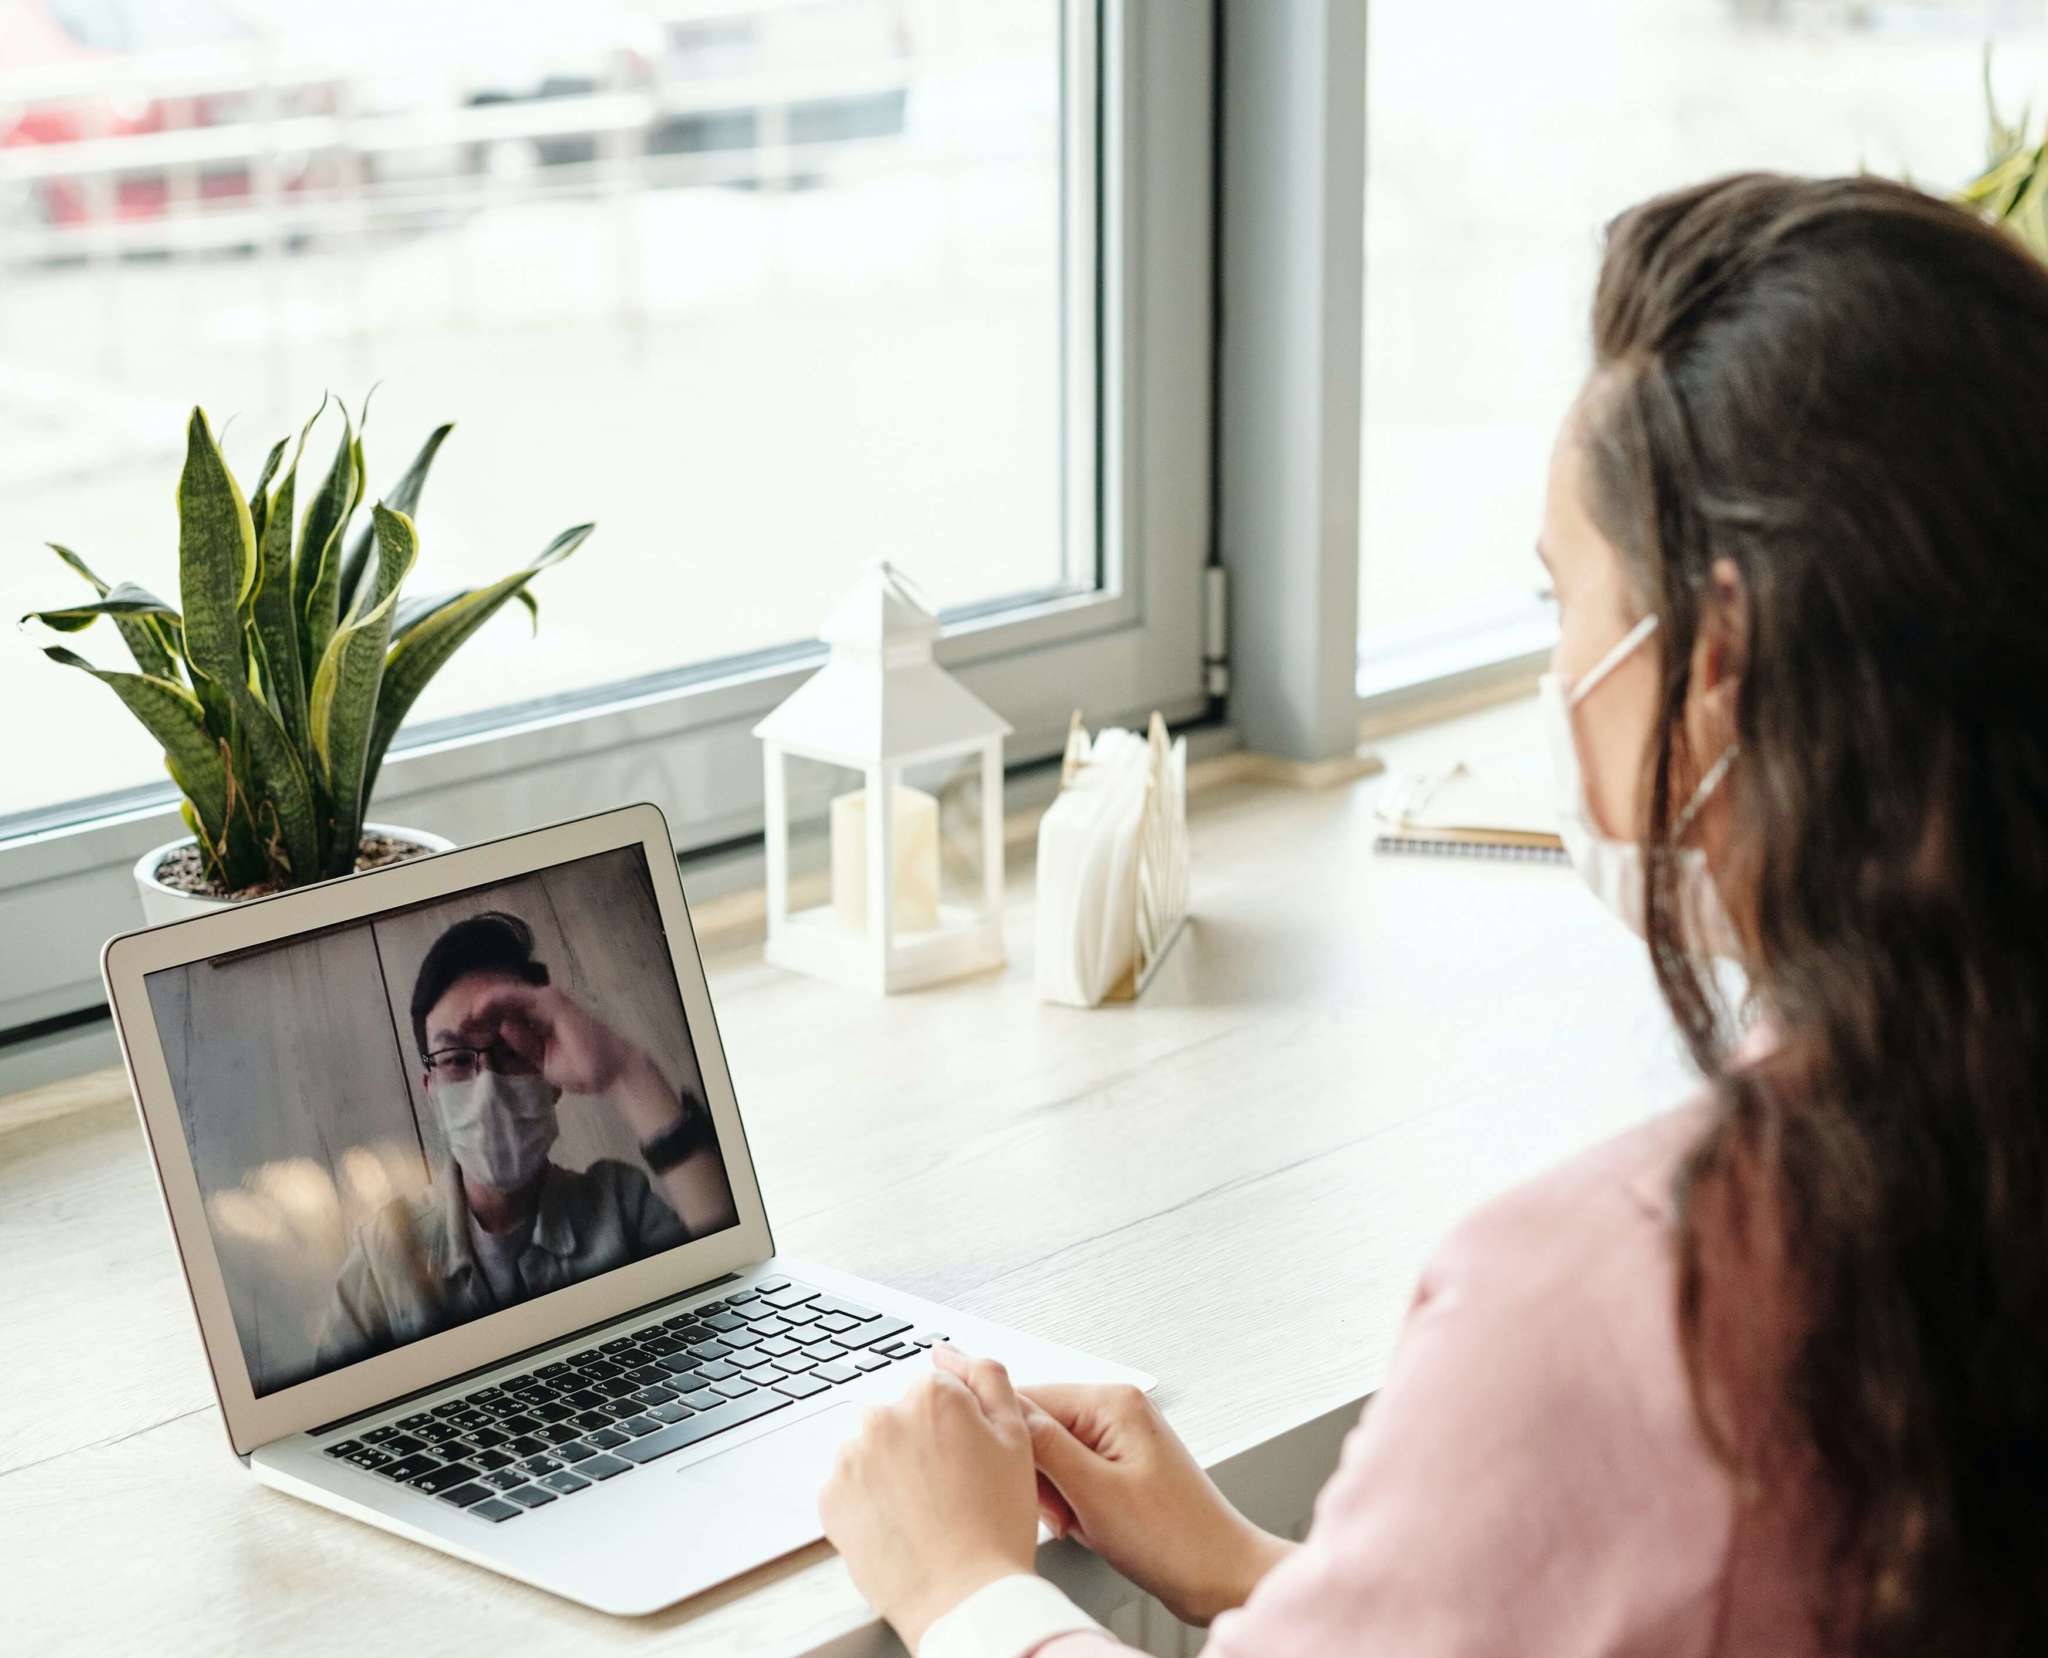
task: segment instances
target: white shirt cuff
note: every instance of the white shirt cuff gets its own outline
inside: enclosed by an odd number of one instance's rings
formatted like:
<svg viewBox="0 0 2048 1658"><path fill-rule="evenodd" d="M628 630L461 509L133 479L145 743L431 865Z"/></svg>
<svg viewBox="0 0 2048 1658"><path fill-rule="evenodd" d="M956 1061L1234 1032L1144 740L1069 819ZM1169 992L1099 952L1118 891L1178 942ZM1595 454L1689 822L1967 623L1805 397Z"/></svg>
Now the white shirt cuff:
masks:
<svg viewBox="0 0 2048 1658"><path fill-rule="evenodd" d="M1078 1608L1061 1590L1039 1576L1019 1573L998 1579L981 1587L927 1627L915 1658L1020 1658L1054 1636L1103 1627Z"/></svg>

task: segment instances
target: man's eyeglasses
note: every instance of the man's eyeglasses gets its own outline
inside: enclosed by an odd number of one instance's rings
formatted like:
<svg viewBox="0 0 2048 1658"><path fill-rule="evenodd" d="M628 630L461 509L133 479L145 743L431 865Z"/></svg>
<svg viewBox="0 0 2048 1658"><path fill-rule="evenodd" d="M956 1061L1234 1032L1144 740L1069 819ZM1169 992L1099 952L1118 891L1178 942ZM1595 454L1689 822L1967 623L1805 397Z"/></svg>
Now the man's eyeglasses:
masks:
<svg viewBox="0 0 2048 1658"><path fill-rule="evenodd" d="M457 1084L471 1080L486 1066L499 1075L527 1074L533 1070L532 1064L500 1039L485 1047L451 1045L426 1054L422 1058L428 1071L441 1080Z"/></svg>

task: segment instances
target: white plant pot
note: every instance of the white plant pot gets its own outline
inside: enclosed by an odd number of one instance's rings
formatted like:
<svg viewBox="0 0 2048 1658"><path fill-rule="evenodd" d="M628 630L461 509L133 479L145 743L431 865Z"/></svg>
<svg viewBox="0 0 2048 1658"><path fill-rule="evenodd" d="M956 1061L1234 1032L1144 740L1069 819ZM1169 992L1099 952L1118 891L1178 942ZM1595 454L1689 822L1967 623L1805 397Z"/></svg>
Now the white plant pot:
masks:
<svg viewBox="0 0 2048 1658"><path fill-rule="evenodd" d="M145 925L155 926L183 920L207 912L231 907L237 900L196 895L171 888L156 879L156 870L170 853L193 842L190 835L158 847L145 854L134 866L134 876L139 890ZM423 830L366 822L362 832L384 836L418 845L430 853L453 850L455 843L444 837Z"/></svg>

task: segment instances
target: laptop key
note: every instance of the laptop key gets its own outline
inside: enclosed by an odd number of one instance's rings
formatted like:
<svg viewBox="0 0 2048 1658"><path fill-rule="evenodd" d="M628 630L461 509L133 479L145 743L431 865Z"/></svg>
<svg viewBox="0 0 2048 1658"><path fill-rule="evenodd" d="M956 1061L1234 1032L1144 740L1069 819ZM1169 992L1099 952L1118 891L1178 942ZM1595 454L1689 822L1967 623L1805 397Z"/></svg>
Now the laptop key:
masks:
<svg viewBox="0 0 2048 1658"><path fill-rule="evenodd" d="M432 1421L431 1415L426 1412L419 1412L399 1420L395 1425L402 1430L411 1431Z"/></svg>
<svg viewBox="0 0 2048 1658"><path fill-rule="evenodd" d="M476 1453L468 1459L473 1466L489 1471L503 1468L514 1460L502 1450L486 1449Z"/></svg>
<svg viewBox="0 0 2048 1658"><path fill-rule="evenodd" d="M798 1351L798 1344L793 1340L778 1336L761 1340L753 1351L755 1357L766 1356L770 1358L789 1355Z"/></svg>
<svg viewBox="0 0 2048 1658"><path fill-rule="evenodd" d="M448 1423L439 1421L431 1421L417 1430L417 1436L431 1445L445 1444L460 1437L460 1430Z"/></svg>
<svg viewBox="0 0 2048 1658"><path fill-rule="evenodd" d="M537 1435L553 1447L577 1438L581 1430L578 1426L565 1422L547 1427Z"/></svg>
<svg viewBox="0 0 2048 1658"><path fill-rule="evenodd" d="M631 1436L608 1426L582 1436L585 1442L601 1450L609 1450L617 1446L628 1442Z"/></svg>
<svg viewBox="0 0 2048 1658"><path fill-rule="evenodd" d="M821 1296L810 1304L820 1315L849 1317L857 1321L866 1321L882 1316L874 1310L835 1297Z"/></svg>
<svg viewBox="0 0 2048 1658"><path fill-rule="evenodd" d="M726 1332L719 1338L729 1347L742 1351L755 1346L764 1339L751 1331L743 1329L738 1331Z"/></svg>
<svg viewBox="0 0 2048 1658"><path fill-rule="evenodd" d="M679 1353L662 1358L660 1363L662 1369L667 1375L684 1376L698 1369L703 1361L685 1353Z"/></svg>
<svg viewBox="0 0 2048 1658"><path fill-rule="evenodd" d="M569 1366L566 1360L549 1363L538 1368L534 1373L538 1378L547 1379L568 1373Z"/></svg>
<svg viewBox="0 0 2048 1658"><path fill-rule="evenodd" d="M362 1436L364 1443L371 1445L385 1445L390 1440L398 1435L399 1431L395 1425L388 1424L367 1432Z"/></svg>
<svg viewBox="0 0 2048 1658"><path fill-rule="evenodd" d="M398 1459L378 1449L367 1447L352 1454L343 1460L353 1465L372 1471L381 1470Z"/></svg>
<svg viewBox="0 0 2048 1658"><path fill-rule="evenodd" d="M668 1372L650 1363L638 1366L628 1373L628 1378L640 1387L645 1387L659 1384L665 1380Z"/></svg>
<svg viewBox="0 0 2048 1658"><path fill-rule="evenodd" d="M785 1377L776 1386L776 1390L796 1399L807 1398L827 1390L828 1384L806 1375Z"/></svg>
<svg viewBox="0 0 2048 1658"><path fill-rule="evenodd" d="M714 1383L712 1391L727 1399L743 1398L756 1391L756 1384L736 1376Z"/></svg>
<svg viewBox="0 0 2048 1658"><path fill-rule="evenodd" d="M379 1471L388 1477L401 1482L408 1482L430 1472L440 1465L434 1457L416 1454L407 1456L389 1464Z"/></svg>
<svg viewBox="0 0 2048 1658"><path fill-rule="evenodd" d="M857 1379L860 1372L852 1366L841 1362L830 1362L819 1365L811 1374L817 1378L833 1384L843 1384Z"/></svg>
<svg viewBox="0 0 2048 1658"><path fill-rule="evenodd" d="M820 1362L829 1362L847 1357L850 1350L834 1342L813 1342L803 1346L803 1352L814 1360Z"/></svg>
<svg viewBox="0 0 2048 1658"><path fill-rule="evenodd" d="M792 1307L815 1298L818 1292L805 1286L793 1283L785 1283L782 1287L766 1293L763 1298L771 1305L782 1308Z"/></svg>
<svg viewBox="0 0 2048 1658"><path fill-rule="evenodd" d="M759 1390L741 1399L718 1402L714 1407L634 1442L621 1450L620 1455L636 1463L647 1463L784 1407L791 1401L773 1390Z"/></svg>
<svg viewBox="0 0 2048 1658"><path fill-rule="evenodd" d="M701 1411L712 1409L721 1403L721 1399L708 1384L684 1393L682 1401L694 1410Z"/></svg>
<svg viewBox="0 0 2048 1658"><path fill-rule="evenodd" d="M504 1491L514 1489L527 1482L528 1476L522 1471L515 1468L508 1468L487 1473L481 1482L495 1490Z"/></svg>
<svg viewBox="0 0 2048 1658"><path fill-rule="evenodd" d="M728 1379L737 1374L737 1367L722 1359L714 1359L702 1365L693 1379L709 1384Z"/></svg>
<svg viewBox="0 0 2048 1658"><path fill-rule="evenodd" d="M856 1328L863 1321L840 1314L832 1313L821 1317L817 1322L817 1327L835 1333Z"/></svg>
<svg viewBox="0 0 2048 1658"><path fill-rule="evenodd" d="M468 1508L469 1514L497 1523L517 1517L525 1510L499 1497L490 1497Z"/></svg>
<svg viewBox="0 0 2048 1658"><path fill-rule="evenodd" d="M777 1356L771 1360L772 1365L779 1370L789 1374L799 1374L813 1369L818 1361L802 1353L783 1356Z"/></svg>
<svg viewBox="0 0 2048 1658"><path fill-rule="evenodd" d="M366 1449L364 1442L356 1439L347 1439L326 1448L325 1452L329 1457L344 1458Z"/></svg>
<svg viewBox="0 0 2048 1658"><path fill-rule="evenodd" d="M756 1281L752 1287L755 1292L764 1294L788 1287L790 1282L787 1278L779 1277L771 1277Z"/></svg>
<svg viewBox="0 0 2048 1658"><path fill-rule="evenodd" d="M704 1317L702 1321L714 1330L722 1333L742 1328L746 1321L730 1311L719 1311Z"/></svg>
<svg viewBox="0 0 2048 1658"><path fill-rule="evenodd" d="M610 1413L603 1411L585 1410L572 1419L580 1430L586 1432L594 1431L608 1427L614 1418Z"/></svg>
<svg viewBox="0 0 2048 1658"><path fill-rule="evenodd" d="M571 1472L565 1470L560 1472L546 1476L538 1482L551 1490L564 1495L576 1493L588 1488L591 1482Z"/></svg>
<svg viewBox="0 0 2048 1658"><path fill-rule="evenodd" d="M727 1298L729 1303L736 1306L749 1302L758 1298L759 1291L752 1289L746 1289L734 1292Z"/></svg>
<svg viewBox="0 0 2048 1658"><path fill-rule="evenodd" d="M691 1407L678 1400L667 1404L656 1406L648 1413L664 1424L671 1424L695 1413Z"/></svg>
<svg viewBox="0 0 2048 1658"><path fill-rule="evenodd" d="M836 1339L841 1346L851 1349L866 1348L891 1339L911 1329L908 1321L886 1318L865 1323L856 1330L838 1333Z"/></svg>
<svg viewBox="0 0 2048 1658"><path fill-rule="evenodd" d="M768 1364L763 1364L741 1372L741 1378L757 1386L767 1386L781 1379L783 1372Z"/></svg>
<svg viewBox="0 0 2048 1658"><path fill-rule="evenodd" d="M528 1509L544 1506L557 1500L557 1494L535 1485L527 1485L506 1492L506 1500Z"/></svg>
<svg viewBox="0 0 2048 1658"><path fill-rule="evenodd" d="M638 1415L619 1422L613 1431L637 1437L657 1431L661 1424L655 1419L646 1415Z"/></svg>
<svg viewBox="0 0 2048 1658"><path fill-rule="evenodd" d="M519 1462L518 1467L530 1476L539 1476L559 1470L564 1465L550 1456L534 1456Z"/></svg>
<svg viewBox="0 0 2048 1658"><path fill-rule="evenodd" d="M578 1465L578 1474L600 1480L606 1480L631 1470L634 1464L612 1455L600 1455Z"/></svg>
<svg viewBox="0 0 2048 1658"><path fill-rule="evenodd" d="M856 1354L853 1361L857 1371L871 1372L888 1366L892 1361L887 1355L871 1352Z"/></svg>
<svg viewBox="0 0 2048 1658"><path fill-rule="evenodd" d="M492 1494L491 1490L481 1483L471 1482L435 1493L440 1500L458 1507L467 1507L490 1498Z"/></svg>
<svg viewBox="0 0 2048 1658"><path fill-rule="evenodd" d="M705 1361L716 1361L729 1355L734 1349L717 1340L704 1340L693 1345L689 1350L692 1356Z"/></svg>
<svg viewBox="0 0 2048 1658"><path fill-rule="evenodd" d="M544 1453L549 1448L545 1441L531 1435L524 1434L509 1441L502 1449L517 1457L527 1457Z"/></svg>
<svg viewBox="0 0 2048 1658"><path fill-rule="evenodd" d="M577 1463L597 1453L595 1447L579 1439L569 1441L556 1448L555 1455L567 1464Z"/></svg>
<svg viewBox="0 0 2048 1658"><path fill-rule="evenodd" d="M465 1463L455 1463L433 1468L408 1482L417 1489L434 1495L477 1480L481 1471Z"/></svg>
<svg viewBox="0 0 2048 1658"><path fill-rule="evenodd" d="M644 1405L653 1406L669 1402L677 1397L676 1391L666 1386L648 1385L636 1390L631 1397Z"/></svg>

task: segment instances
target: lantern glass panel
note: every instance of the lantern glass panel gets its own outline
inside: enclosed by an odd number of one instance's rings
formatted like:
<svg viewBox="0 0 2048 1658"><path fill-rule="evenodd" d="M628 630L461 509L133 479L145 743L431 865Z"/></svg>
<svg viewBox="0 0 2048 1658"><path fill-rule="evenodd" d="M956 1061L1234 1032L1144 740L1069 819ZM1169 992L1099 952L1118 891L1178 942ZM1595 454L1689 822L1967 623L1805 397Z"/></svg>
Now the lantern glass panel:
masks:
<svg viewBox="0 0 2048 1658"><path fill-rule="evenodd" d="M985 804L983 799L981 754L975 752L905 769L905 783L936 800L939 835L938 880L938 919L941 926L970 924L985 915Z"/></svg>
<svg viewBox="0 0 2048 1658"><path fill-rule="evenodd" d="M864 909L847 912L845 900L861 905L865 895L857 880L850 895L843 890L846 883L836 880L835 855L842 865L851 856L855 868L861 867L858 845L849 847L849 832L857 838L863 825L855 812L850 831L848 807L834 802L862 800L865 782L862 771L793 754L784 759L788 816L787 911L792 923L857 931L864 925Z"/></svg>

